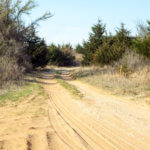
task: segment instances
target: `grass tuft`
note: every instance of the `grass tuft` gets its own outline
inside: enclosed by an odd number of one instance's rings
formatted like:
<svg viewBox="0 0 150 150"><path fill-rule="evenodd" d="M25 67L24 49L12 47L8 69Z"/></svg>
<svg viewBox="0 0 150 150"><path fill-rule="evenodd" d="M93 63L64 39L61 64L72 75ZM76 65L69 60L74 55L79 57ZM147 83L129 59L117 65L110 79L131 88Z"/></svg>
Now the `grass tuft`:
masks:
<svg viewBox="0 0 150 150"><path fill-rule="evenodd" d="M79 98L83 98L83 94L74 86L65 81L66 80L60 79L56 79L58 83L69 91L75 96L77 96Z"/></svg>

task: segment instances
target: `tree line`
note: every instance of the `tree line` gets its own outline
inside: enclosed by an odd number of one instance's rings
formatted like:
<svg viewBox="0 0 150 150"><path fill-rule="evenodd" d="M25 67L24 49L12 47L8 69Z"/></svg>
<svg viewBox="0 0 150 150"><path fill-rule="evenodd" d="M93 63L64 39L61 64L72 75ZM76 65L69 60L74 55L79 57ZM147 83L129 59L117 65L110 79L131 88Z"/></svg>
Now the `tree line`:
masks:
<svg viewBox="0 0 150 150"><path fill-rule="evenodd" d="M148 20L147 22L147 26L145 27L141 25L139 25L139 30L140 34L136 36L131 36L129 30L125 28L125 26L122 22L120 28L116 29L115 35L109 34L107 33L105 24L103 24L101 20L98 20L98 23L92 27L92 31L89 35L89 36L88 40L83 42L82 44L78 44L76 48L76 52L82 54L83 56L82 65L105 65L113 63L113 62L118 60L123 56L126 51L134 51L150 59L150 23Z"/></svg>

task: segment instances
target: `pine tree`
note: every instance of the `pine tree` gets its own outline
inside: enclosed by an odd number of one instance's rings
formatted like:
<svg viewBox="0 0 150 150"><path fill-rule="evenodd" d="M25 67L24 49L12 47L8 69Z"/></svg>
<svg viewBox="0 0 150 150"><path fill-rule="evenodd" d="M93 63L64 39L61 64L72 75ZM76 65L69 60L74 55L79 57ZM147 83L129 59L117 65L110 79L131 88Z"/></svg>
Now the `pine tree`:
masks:
<svg viewBox="0 0 150 150"><path fill-rule="evenodd" d="M83 59L82 64L85 65L91 65L93 62L93 58L94 54L97 50L103 43L106 37L104 34L106 33L106 27L102 22L101 20L98 20L98 23L94 25L91 29L92 29L92 31L89 35L89 37L88 41L84 41L83 44L82 55L83 53Z"/></svg>

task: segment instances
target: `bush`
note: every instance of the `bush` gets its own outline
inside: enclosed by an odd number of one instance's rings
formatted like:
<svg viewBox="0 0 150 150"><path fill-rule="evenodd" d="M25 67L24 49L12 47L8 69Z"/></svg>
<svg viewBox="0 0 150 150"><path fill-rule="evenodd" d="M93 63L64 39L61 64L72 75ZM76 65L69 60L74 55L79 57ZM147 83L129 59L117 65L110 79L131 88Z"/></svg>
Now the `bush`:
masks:
<svg viewBox="0 0 150 150"><path fill-rule="evenodd" d="M46 13L41 17L40 17L27 26L26 26L24 22L23 17L24 14L28 15L30 14L29 12L34 8L35 8L34 0L28 0L24 3L23 4L21 0L11 1L13 0L3 0L1 1L0 2L0 63L1 61L0 68L0 80L1 84L6 82L12 80L12 81L19 80L23 73L24 73L32 68L30 62L30 57L31 56L27 55L27 50L29 45L28 41L29 41L35 37L36 27L37 26L39 21L44 20L52 16L51 15L50 13ZM39 55L40 51L42 53L41 55L42 57L44 52L40 50L42 49L37 49Z"/></svg>
<svg viewBox="0 0 150 150"><path fill-rule="evenodd" d="M58 46L60 45L56 46L53 44L49 46L49 54L50 58L49 63L53 65L64 66L70 66L75 65L75 56L73 54L73 49L67 44L68 45Z"/></svg>
<svg viewBox="0 0 150 150"><path fill-rule="evenodd" d="M93 65L91 64L103 65L112 63L112 62L120 59L126 50L130 47L132 43L132 39L130 36L130 32L126 29L125 28L123 23L122 22L121 27L116 30L116 34L115 36L109 35L106 34L105 25L99 20L97 24L92 27L92 34L91 32L88 41L84 41L82 47L81 45L77 45L76 50L78 53L82 53L83 54L83 58L82 65Z"/></svg>
<svg viewBox="0 0 150 150"><path fill-rule="evenodd" d="M17 80L18 82L21 78L22 80L24 69L25 68L18 66L18 63L14 60L16 59L9 58L6 56L2 57L0 57L0 87L7 82L11 81L12 82L17 83Z"/></svg>
<svg viewBox="0 0 150 150"><path fill-rule="evenodd" d="M133 45L134 43L134 47L137 53L141 54L145 56L150 59L150 35L146 37L145 37L142 39L136 38L138 39L134 40Z"/></svg>
<svg viewBox="0 0 150 150"><path fill-rule="evenodd" d="M49 61L49 54L48 49L45 43L45 41L40 39L41 38L36 37L32 39L33 40L28 41L29 45L27 51L27 52L31 59L31 62L34 68L39 67L43 67L47 65Z"/></svg>

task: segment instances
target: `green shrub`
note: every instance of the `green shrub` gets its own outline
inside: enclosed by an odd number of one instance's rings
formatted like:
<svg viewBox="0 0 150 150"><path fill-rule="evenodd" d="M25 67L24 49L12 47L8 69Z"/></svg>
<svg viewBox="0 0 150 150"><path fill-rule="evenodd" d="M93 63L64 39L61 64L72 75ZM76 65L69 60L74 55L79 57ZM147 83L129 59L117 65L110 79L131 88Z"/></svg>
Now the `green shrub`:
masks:
<svg viewBox="0 0 150 150"><path fill-rule="evenodd" d="M29 41L28 42L29 45L28 46L27 52L31 59L31 60L33 67L43 67L47 65L49 61L49 54L48 49L45 43L45 41L40 39L41 38L35 37L33 38Z"/></svg>
<svg viewBox="0 0 150 150"><path fill-rule="evenodd" d="M75 64L75 56L73 54L73 49L69 46L71 45L66 44L68 45L59 46L59 45L57 46L53 44L49 46L49 63L53 65L64 66L71 66Z"/></svg>
<svg viewBox="0 0 150 150"><path fill-rule="evenodd" d="M137 53L141 54L145 56L150 59L150 36L146 36L148 37L144 37L143 39L136 38L138 39L134 40L133 45L134 43L134 47Z"/></svg>
<svg viewBox="0 0 150 150"><path fill-rule="evenodd" d="M95 53L93 58L95 63L95 64L99 64L103 65L113 63L111 62L115 61L119 60L122 56L124 54L125 50L123 47L119 46L115 43L111 46L111 44L110 46L107 42L105 43L97 49L96 53Z"/></svg>
<svg viewBox="0 0 150 150"><path fill-rule="evenodd" d="M130 36L130 31L129 31L125 28L123 23L122 23L120 28L117 28L116 33L117 34L113 36L111 35L112 34L108 35L106 33L105 25L99 20L98 19L98 23L92 27L92 31L89 35L89 39L86 41L84 41L82 46L77 44L76 51L83 54L83 58L82 65L93 65L91 64L103 65L108 64L121 58L125 51L130 47L132 43L132 39Z"/></svg>

